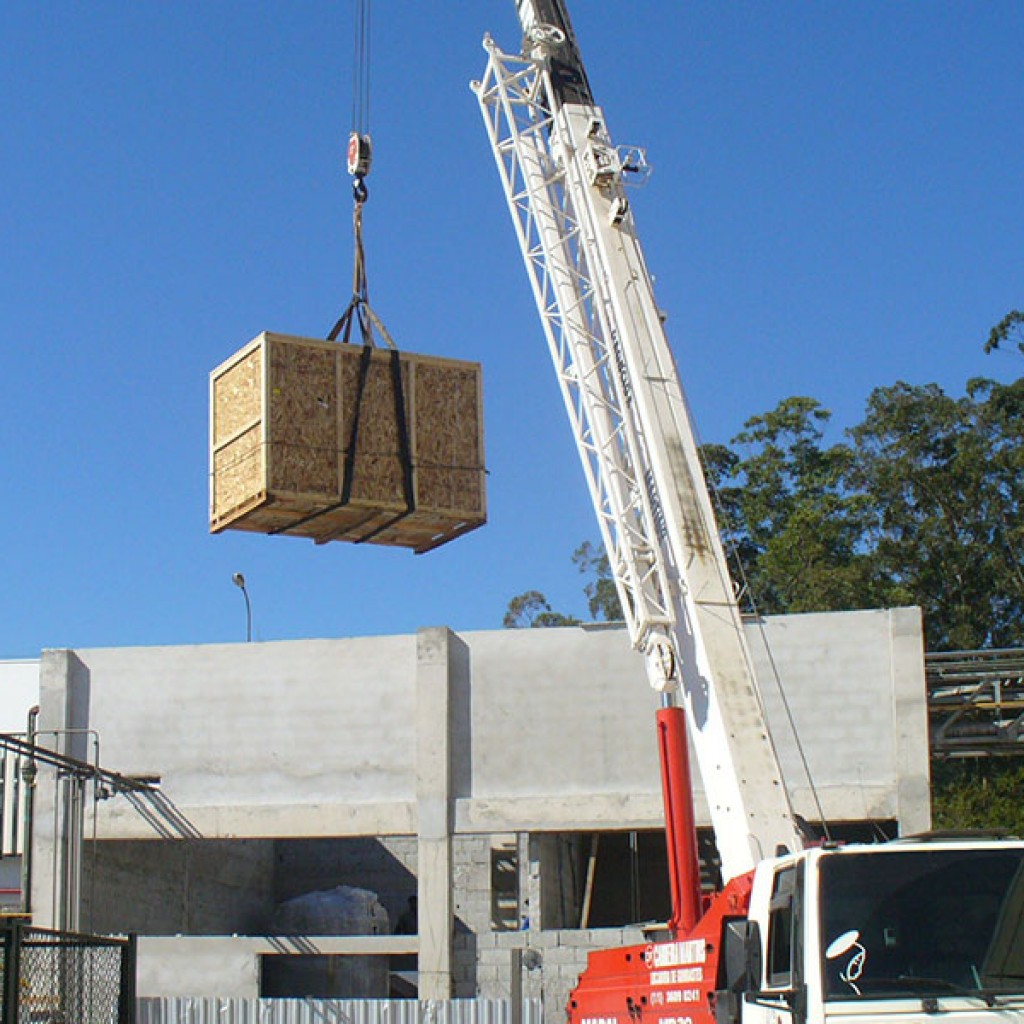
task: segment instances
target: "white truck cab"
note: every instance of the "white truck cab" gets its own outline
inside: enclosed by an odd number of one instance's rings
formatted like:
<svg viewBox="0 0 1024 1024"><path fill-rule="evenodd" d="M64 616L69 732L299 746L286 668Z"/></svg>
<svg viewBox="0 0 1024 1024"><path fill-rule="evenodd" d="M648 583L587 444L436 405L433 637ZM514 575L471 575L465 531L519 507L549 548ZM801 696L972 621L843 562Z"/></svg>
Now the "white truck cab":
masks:
<svg viewBox="0 0 1024 1024"><path fill-rule="evenodd" d="M718 1020L770 1024L809 1022L921 1021L939 1016L950 1021L998 1020L1024 1022L1024 842L1014 840L916 839L881 844L815 848L761 863L755 871L746 928L734 930L732 942L742 941L744 954L729 951L730 935L723 937L727 996L718 1000Z"/></svg>

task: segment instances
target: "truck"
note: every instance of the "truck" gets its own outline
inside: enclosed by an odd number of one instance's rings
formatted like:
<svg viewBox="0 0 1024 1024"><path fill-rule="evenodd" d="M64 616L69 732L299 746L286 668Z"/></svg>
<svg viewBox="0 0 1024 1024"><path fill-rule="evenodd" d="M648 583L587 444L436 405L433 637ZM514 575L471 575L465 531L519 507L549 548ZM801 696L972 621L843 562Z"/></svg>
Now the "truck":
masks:
<svg viewBox="0 0 1024 1024"><path fill-rule="evenodd" d="M655 730L661 765L671 897L671 918L649 930L643 945L592 952L566 1008L569 1024L817 1024L825 1022L950 1020L1024 1022L1024 843L1014 839L932 834L858 846L832 842L823 819L814 828L793 813L765 716L683 389L642 251L627 186L648 171L643 149L615 146L591 88L564 0L515 0L524 39L521 53L506 54L487 36L484 77L473 84L543 326L632 643L643 655L647 678L659 696ZM702 887L689 767L690 746L702 777L721 865L721 885L709 893Z"/></svg>

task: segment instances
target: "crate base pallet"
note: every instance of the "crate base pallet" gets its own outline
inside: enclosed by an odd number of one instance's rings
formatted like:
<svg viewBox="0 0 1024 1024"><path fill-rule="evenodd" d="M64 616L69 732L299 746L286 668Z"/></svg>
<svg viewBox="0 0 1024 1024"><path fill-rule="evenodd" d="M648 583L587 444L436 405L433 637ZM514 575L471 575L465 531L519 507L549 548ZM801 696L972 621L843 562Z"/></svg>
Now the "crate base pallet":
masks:
<svg viewBox="0 0 1024 1024"><path fill-rule="evenodd" d="M211 373L211 532L228 529L311 538L320 544L335 540L406 547L422 553L482 525L486 520L483 449L481 376L479 364L264 332Z"/></svg>

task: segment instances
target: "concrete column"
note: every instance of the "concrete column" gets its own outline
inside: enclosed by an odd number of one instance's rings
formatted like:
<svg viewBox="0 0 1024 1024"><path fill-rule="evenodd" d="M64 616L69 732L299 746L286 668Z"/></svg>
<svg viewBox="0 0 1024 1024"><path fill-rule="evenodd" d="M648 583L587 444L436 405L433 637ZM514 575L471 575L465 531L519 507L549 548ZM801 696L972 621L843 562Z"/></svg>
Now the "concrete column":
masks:
<svg viewBox="0 0 1024 1024"><path fill-rule="evenodd" d="M456 682L468 680L469 668L468 647L452 632L444 627L421 629L417 636L416 697L418 844L418 871L419 999L450 999L453 991L453 940L454 936L452 839L454 812L452 794L452 695Z"/></svg>
<svg viewBox="0 0 1024 1024"><path fill-rule="evenodd" d="M923 626L920 608L913 607L889 610L891 644L890 648L895 752L897 813L901 835L910 835L931 829L929 728L925 674Z"/></svg>
<svg viewBox="0 0 1024 1024"><path fill-rule="evenodd" d="M41 927L75 929L78 925L83 805L81 787L71 778L59 778L55 768L39 764L33 800L31 887L31 906L34 924ZM86 668L71 650L49 650L43 652L40 665L40 710L36 739L38 745L82 761L90 760L87 734L89 709L89 676Z"/></svg>

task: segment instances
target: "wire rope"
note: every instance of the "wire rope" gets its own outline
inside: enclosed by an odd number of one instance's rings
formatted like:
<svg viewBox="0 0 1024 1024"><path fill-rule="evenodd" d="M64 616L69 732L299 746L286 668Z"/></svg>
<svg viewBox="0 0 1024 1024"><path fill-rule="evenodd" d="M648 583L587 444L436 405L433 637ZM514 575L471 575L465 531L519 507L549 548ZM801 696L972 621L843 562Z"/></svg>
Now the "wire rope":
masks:
<svg viewBox="0 0 1024 1024"><path fill-rule="evenodd" d="M371 69L370 63L371 9L370 0L355 0L355 20L353 36L352 89L352 117L351 130L361 135L369 134L370 128Z"/></svg>

